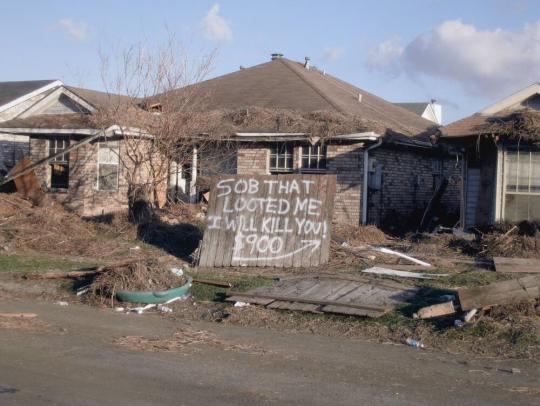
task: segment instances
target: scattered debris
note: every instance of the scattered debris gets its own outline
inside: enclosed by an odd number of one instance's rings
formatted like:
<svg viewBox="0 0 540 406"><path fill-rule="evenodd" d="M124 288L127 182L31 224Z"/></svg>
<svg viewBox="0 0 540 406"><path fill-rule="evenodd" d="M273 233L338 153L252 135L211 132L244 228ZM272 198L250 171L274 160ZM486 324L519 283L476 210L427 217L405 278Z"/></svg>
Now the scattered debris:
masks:
<svg viewBox="0 0 540 406"><path fill-rule="evenodd" d="M220 287L227 288L231 288L233 285L231 283L227 282L216 281L201 279L193 279L193 283L202 284Z"/></svg>
<svg viewBox="0 0 540 406"><path fill-rule="evenodd" d="M471 321L477 313L478 311L478 309L472 309L465 314L463 318L463 321L467 323Z"/></svg>
<svg viewBox="0 0 540 406"><path fill-rule="evenodd" d="M393 250L383 247L375 247L374 250L387 254L394 255L407 260L426 267L431 267L431 264L428 263L417 259L410 256L397 251Z"/></svg>
<svg viewBox="0 0 540 406"><path fill-rule="evenodd" d="M183 351L189 348L196 349L201 346L209 346L221 349L227 351L237 351L257 355L269 353L269 351L255 345L247 344L234 344L218 338L214 333L203 330L196 330L189 328L183 328L168 338L153 337L149 338L140 336L127 336L116 339L115 344L127 347L135 350L139 350L157 352L168 352Z"/></svg>
<svg viewBox="0 0 540 406"><path fill-rule="evenodd" d="M233 302L243 302L262 305L272 309L280 309L297 310L318 313L334 313L375 317L379 317L396 307L405 303L416 295L419 289L415 287L404 286L396 282L388 281L375 281L367 279L352 279L325 277L312 277L309 278L284 279L272 285L260 287L246 292L232 292L226 300Z"/></svg>
<svg viewBox="0 0 540 406"><path fill-rule="evenodd" d="M408 278L425 279L434 279L440 277L448 276L448 274L417 273L413 272L403 271L385 268L375 267L362 270L363 273L366 273L382 275L402 277Z"/></svg>
<svg viewBox="0 0 540 406"><path fill-rule="evenodd" d="M56 301L55 304L61 306L67 306L70 304L66 301Z"/></svg>
<svg viewBox="0 0 540 406"><path fill-rule="evenodd" d="M498 368L498 371L514 374L518 374L522 372L521 371L519 368Z"/></svg>
<svg viewBox="0 0 540 406"><path fill-rule="evenodd" d="M245 307L250 305L250 304L245 302L239 301L238 301L234 303L234 307Z"/></svg>
<svg viewBox="0 0 540 406"><path fill-rule="evenodd" d="M540 273L540 259L520 258L514 258L494 257L493 259L495 266L496 272L511 273Z"/></svg>
<svg viewBox="0 0 540 406"><path fill-rule="evenodd" d="M34 330L43 330L47 328L48 324L42 321L37 318L37 314L31 313L0 313L0 329L11 329Z"/></svg>
<svg viewBox="0 0 540 406"><path fill-rule="evenodd" d="M536 275L500 282L492 283L488 285L478 287L464 288L458 290L459 299L462 310L469 310L481 308L488 306L510 304L523 302L540 297L540 275Z"/></svg>
<svg viewBox="0 0 540 406"><path fill-rule="evenodd" d="M425 348L424 344L423 344L419 341L415 340L411 338L407 338L405 341L405 343L411 347L416 348Z"/></svg>
<svg viewBox="0 0 540 406"><path fill-rule="evenodd" d="M148 305L132 308L128 308L127 313L133 313L142 314L147 310L156 307L156 304L148 304Z"/></svg>
<svg viewBox="0 0 540 406"><path fill-rule="evenodd" d="M89 268L85 270L66 272L58 272L40 273L25 275L26 279L36 280L63 279L73 278L72 279L87 277L123 268L131 265L140 261L129 260L117 263L104 265L99 267Z"/></svg>
<svg viewBox="0 0 540 406"><path fill-rule="evenodd" d="M160 305L157 305L157 310L163 313L171 313L173 312L172 308L169 307L162 304L158 304Z"/></svg>
<svg viewBox="0 0 540 406"><path fill-rule="evenodd" d="M416 313L418 319L427 319L451 315L455 313L454 305L452 301L449 301L444 303L436 304L422 308Z"/></svg>

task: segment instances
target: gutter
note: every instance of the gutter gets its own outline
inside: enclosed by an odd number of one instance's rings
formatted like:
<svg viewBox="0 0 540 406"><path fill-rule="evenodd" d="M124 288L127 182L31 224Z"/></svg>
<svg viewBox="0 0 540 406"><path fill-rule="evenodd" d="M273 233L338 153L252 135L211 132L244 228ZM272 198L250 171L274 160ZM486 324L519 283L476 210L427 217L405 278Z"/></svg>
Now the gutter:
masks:
<svg viewBox="0 0 540 406"><path fill-rule="evenodd" d="M364 150L364 175L362 195L362 224L365 225L367 224L367 217L368 195L368 181L369 159L369 151L381 146L383 141L380 135L376 144L372 145Z"/></svg>

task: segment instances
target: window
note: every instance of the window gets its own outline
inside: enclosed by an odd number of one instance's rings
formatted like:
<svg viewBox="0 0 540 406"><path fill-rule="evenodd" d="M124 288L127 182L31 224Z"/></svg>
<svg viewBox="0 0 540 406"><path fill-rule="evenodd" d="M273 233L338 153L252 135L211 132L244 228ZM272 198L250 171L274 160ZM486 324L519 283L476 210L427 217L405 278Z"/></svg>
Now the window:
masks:
<svg viewBox="0 0 540 406"><path fill-rule="evenodd" d="M51 188L56 188L67 189L69 185L69 152L58 156L51 160L50 163L51 174L50 183ZM49 140L49 156L55 155L62 152L69 147L69 137L60 137L55 137Z"/></svg>
<svg viewBox="0 0 540 406"><path fill-rule="evenodd" d="M302 171L321 171L326 170L327 160L327 150L325 145L315 145L305 146L301 147L301 167Z"/></svg>
<svg viewBox="0 0 540 406"><path fill-rule="evenodd" d="M119 144L117 141L109 142L98 143L98 190L107 191L114 191L118 189L119 158Z"/></svg>
<svg viewBox="0 0 540 406"><path fill-rule="evenodd" d="M524 220L535 221L540 221L540 149L534 148L523 148L519 149L509 149L505 151L504 170L504 174L505 186L504 191L505 195L504 202L504 219L513 222Z"/></svg>
<svg viewBox="0 0 540 406"><path fill-rule="evenodd" d="M292 172L293 168L293 146L290 144L286 144L282 143L271 146L270 153L270 172L273 173Z"/></svg>

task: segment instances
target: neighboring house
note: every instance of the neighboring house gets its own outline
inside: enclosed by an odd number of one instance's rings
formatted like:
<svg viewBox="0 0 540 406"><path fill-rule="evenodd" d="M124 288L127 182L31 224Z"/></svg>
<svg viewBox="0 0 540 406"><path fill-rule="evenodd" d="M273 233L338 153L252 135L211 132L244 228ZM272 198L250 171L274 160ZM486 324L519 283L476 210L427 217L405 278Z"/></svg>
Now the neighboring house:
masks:
<svg viewBox="0 0 540 406"><path fill-rule="evenodd" d="M462 223L466 228L476 225L487 225L502 221L517 222L523 220L540 221L540 84L536 83L488 107L480 112L441 128L441 141L454 146L464 155L464 186L462 191L463 207L461 215Z"/></svg>
<svg viewBox="0 0 540 406"><path fill-rule="evenodd" d="M26 138L27 152L35 163L40 163L34 170L45 193L80 215L91 216L106 214L126 208L128 204L128 173L133 170L131 161L126 158L128 137L141 137L140 133L131 133L125 129L113 124L104 129L97 126L91 119L91 114L100 109L106 109L123 98L123 96L65 86L59 81L39 81L40 87L22 96L8 109L4 110L6 121L0 122L0 137ZM149 135L146 140L137 143L137 148L144 148L145 143L152 142ZM33 82L10 82L14 83L35 83ZM0 84L0 89L7 87Z"/></svg>
<svg viewBox="0 0 540 406"><path fill-rule="evenodd" d="M460 168L455 159L431 144L428 132L434 130L434 123L337 78L311 67L308 60L304 63L294 62L274 53L271 61L196 84L199 92L207 96L198 108L209 113L224 112L231 122L222 135L237 145L237 174L328 173L337 175L337 187L334 212L334 220L351 224L368 223L403 226L415 215L421 215L443 176L451 181L442 200L448 213L459 214ZM342 132L332 130L342 122L355 121L353 126L342 125ZM311 123L316 121L319 126L318 133L311 132ZM257 119L273 115L275 119L259 123Z"/></svg>
<svg viewBox="0 0 540 406"><path fill-rule="evenodd" d="M55 80L38 80L34 81L0 82L0 123L14 118L22 114L49 93L56 87L60 85L60 82ZM29 154L29 140L28 136L12 134L0 134L0 176L4 176L23 156Z"/></svg>
<svg viewBox="0 0 540 406"><path fill-rule="evenodd" d="M393 103L398 106L406 109L418 115L423 118L432 122L438 125L442 125L442 106L435 101L434 99L429 102L415 102Z"/></svg>

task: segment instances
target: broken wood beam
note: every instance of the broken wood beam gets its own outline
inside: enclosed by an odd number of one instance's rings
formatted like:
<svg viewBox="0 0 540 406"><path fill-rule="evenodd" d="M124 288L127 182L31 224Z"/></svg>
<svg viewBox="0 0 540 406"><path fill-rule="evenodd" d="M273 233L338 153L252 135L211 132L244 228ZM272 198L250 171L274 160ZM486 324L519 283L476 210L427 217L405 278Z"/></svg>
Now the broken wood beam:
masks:
<svg viewBox="0 0 540 406"><path fill-rule="evenodd" d="M0 317L7 318L36 318L37 316L37 314L33 313L2 313L4 312L0 313Z"/></svg>
<svg viewBox="0 0 540 406"><path fill-rule="evenodd" d="M65 272L34 273L33 274L25 275L25 279L34 280L50 280L59 279L78 278L90 276L106 272L135 263L141 260L132 260L91 268L87 270Z"/></svg>
<svg viewBox="0 0 540 406"><path fill-rule="evenodd" d="M419 319L429 319L444 316L455 314L455 309L454 305L452 301L446 302L425 307L422 308L416 313Z"/></svg>
<svg viewBox="0 0 540 406"><path fill-rule="evenodd" d="M240 297L258 299L268 299L287 302L294 302L312 304L324 306L333 306L348 307L356 309L364 310L368 310L378 312L385 313L389 310L384 307L376 307L351 303L336 301L321 300L305 298L290 296L286 296L267 294L252 294L240 292L231 292L230 295L236 297Z"/></svg>
<svg viewBox="0 0 540 406"><path fill-rule="evenodd" d="M535 275L522 278L493 283L484 286L458 289L458 294L461 307L462 310L470 310L495 305L503 305L523 302L540 297L540 275Z"/></svg>
<svg viewBox="0 0 540 406"><path fill-rule="evenodd" d="M232 283L226 282L216 281L201 279L193 279L193 283L202 284L220 287L226 288L230 288L233 286Z"/></svg>

